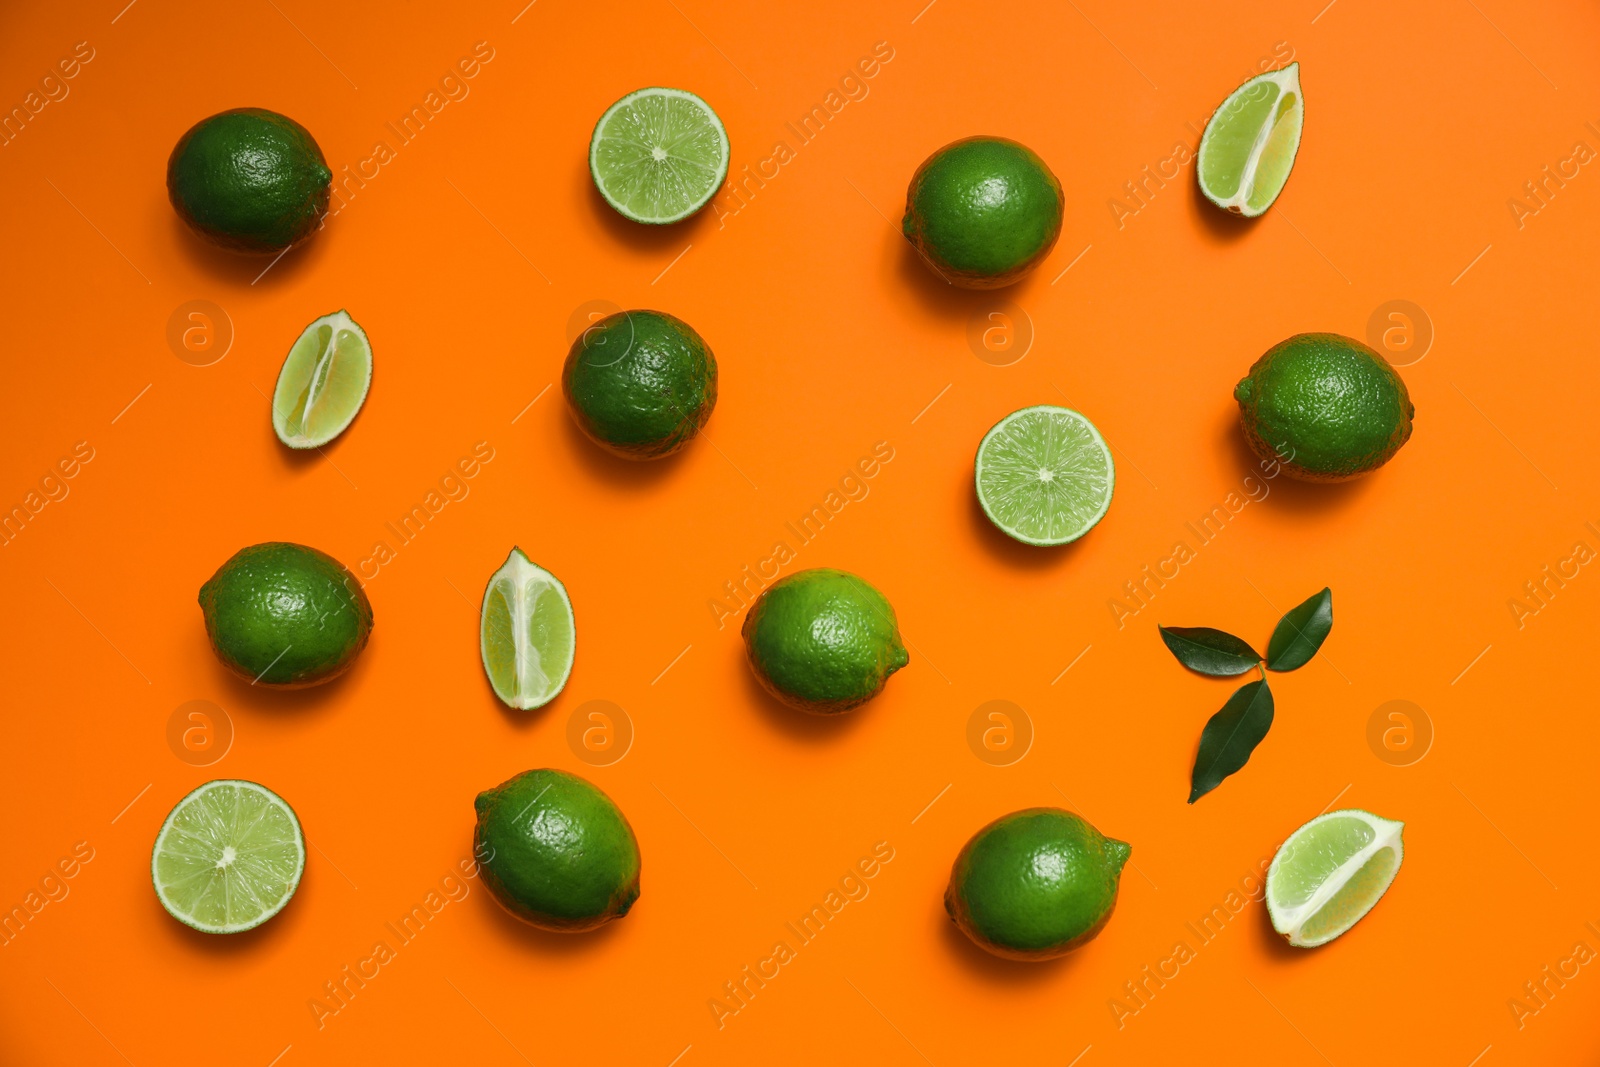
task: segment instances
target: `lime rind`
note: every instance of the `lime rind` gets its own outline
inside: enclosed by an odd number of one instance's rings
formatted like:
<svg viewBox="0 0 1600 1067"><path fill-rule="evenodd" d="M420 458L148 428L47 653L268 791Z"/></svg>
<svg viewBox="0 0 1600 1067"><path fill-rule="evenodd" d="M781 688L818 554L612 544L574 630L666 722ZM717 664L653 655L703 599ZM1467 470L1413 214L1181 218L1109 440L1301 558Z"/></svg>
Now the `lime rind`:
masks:
<svg viewBox="0 0 1600 1067"><path fill-rule="evenodd" d="M294 450L321 447L340 435L358 415L369 392L372 375L372 355L370 343L363 329L343 309L315 320L304 329L286 357L275 388L272 404L273 429L281 442Z"/></svg>
<svg viewBox="0 0 1600 1067"><path fill-rule="evenodd" d="M1267 874L1266 905L1274 928L1295 947L1316 947L1338 938L1368 913L1389 888L1403 860L1403 823L1387 820L1360 809L1348 809L1322 815L1297 829L1276 853Z"/></svg>
<svg viewBox="0 0 1600 1067"><path fill-rule="evenodd" d="M728 174L730 150L725 128L716 113L697 95L680 89L651 87L632 92L614 103L599 119L592 134L589 158L592 180L604 199L621 215L644 224L671 224L697 213L717 194Z"/></svg>
<svg viewBox="0 0 1600 1067"><path fill-rule="evenodd" d="M480 619L480 655L487 677L497 697L511 709L530 710L546 705L562 691L570 676L575 658L575 616L565 586L552 574L532 562L520 548L513 548L505 563L490 579L485 590Z"/></svg>
<svg viewBox="0 0 1600 1067"><path fill-rule="evenodd" d="M1217 206L1244 217L1257 217L1271 207L1287 182L1296 157L1303 130L1304 104L1298 75L1299 63L1292 63L1283 68L1253 77L1234 90L1220 105L1209 120L1198 151L1197 176L1203 194Z"/></svg>
<svg viewBox="0 0 1600 1067"><path fill-rule="evenodd" d="M1115 470L1110 449L1096 427L1079 412L1058 406L1040 405L1013 412L990 429L978 447L975 468L975 483L979 502L989 519L1008 536L1032 546L1053 546L1074 542L1097 524L1108 510L1114 490Z"/></svg>
<svg viewBox="0 0 1600 1067"><path fill-rule="evenodd" d="M305 870L304 836L294 811L281 797L259 784L243 780L213 780L193 790L174 807L162 825L152 850L151 870L154 889L165 910L180 922L206 933L230 934L255 928L277 915L294 895Z"/></svg>

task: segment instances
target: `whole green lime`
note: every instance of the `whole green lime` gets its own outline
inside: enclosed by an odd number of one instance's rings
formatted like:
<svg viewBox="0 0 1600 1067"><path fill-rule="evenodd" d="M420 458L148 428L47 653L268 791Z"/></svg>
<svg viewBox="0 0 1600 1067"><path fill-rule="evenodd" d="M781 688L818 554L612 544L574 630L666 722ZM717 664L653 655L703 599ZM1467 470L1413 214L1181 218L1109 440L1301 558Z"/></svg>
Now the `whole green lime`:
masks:
<svg viewBox="0 0 1600 1067"><path fill-rule="evenodd" d="M904 234L933 270L953 285L976 289L1000 288L1018 281L1047 256L1059 237L1064 212L1060 182L1036 153L1018 142L998 137L971 137L951 143L935 152L916 171L910 183L902 226Z"/></svg>
<svg viewBox="0 0 1600 1067"><path fill-rule="evenodd" d="M748 611L742 630L749 662L762 685L779 700L800 710L820 714L839 713L868 701L882 690L889 676L910 661L899 633L893 608L878 590L858 576L838 570L819 568L797 572L766 589Z"/></svg>
<svg viewBox="0 0 1600 1067"><path fill-rule="evenodd" d="M373 612L366 594L350 571L334 558L313 548L293 543L271 542L243 548L228 559L200 589L199 601L214 652L231 671L254 684L284 689L301 688L326 682L347 670L367 643L373 624Z"/></svg>
<svg viewBox="0 0 1600 1067"><path fill-rule="evenodd" d="M1258 359L1234 390L1245 435L1254 452L1265 461L1280 462L1286 474L1308 481L1342 481L1364 474L1385 464L1411 436L1414 411L1405 383L1383 356L1361 342L1332 332L1295 335L1270 349Z"/></svg>
<svg viewBox="0 0 1600 1067"><path fill-rule="evenodd" d="M586 780L556 769L539 769L524 772L476 796L475 849L484 883L509 913L534 926L558 932L579 932L594 929L627 914L640 895L640 852L631 825L607 795Z"/></svg>
<svg viewBox="0 0 1600 1067"><path fill-rule="evenodd" d="M329 208L331 173L320 148L306 129L288 117L262 108L241 108L222 112L200 121L181 137L167 161L167 188L174 210L198 234L223 248L246 253L277 253L305 239L316 229Z"/></svg>
<svg viewBox="0 0 1600 1067"><path fill-rule="evenodd" d="M1058 808L1040 807L1013 812L986 825L969 840L955 860L944 902L952 921L977 944L995 955L1018 960L1042 960L1061 956L1095 937L1111 916L1117 898L1121 872L1132 850L1127 843L1105 837L1078 815Z"/></svg>
<svg viewBox="0 0 1600 1067"><path fill-rule="evenodd" d="M691 326L670 314L646 309L618 312L591 325L572 343L563 370L563 387L572 416L585 435L620 457L637 460L657 459L681 450L709 419L717 398L717 364L711 349Z"/></svg>

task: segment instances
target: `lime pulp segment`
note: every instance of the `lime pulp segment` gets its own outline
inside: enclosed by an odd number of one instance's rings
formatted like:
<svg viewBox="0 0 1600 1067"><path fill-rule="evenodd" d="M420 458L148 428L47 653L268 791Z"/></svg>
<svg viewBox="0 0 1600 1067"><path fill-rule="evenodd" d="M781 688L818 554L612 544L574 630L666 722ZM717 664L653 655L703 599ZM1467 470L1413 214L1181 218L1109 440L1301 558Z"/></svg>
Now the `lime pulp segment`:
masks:
<svg viewBox="0 0 1600 1067"><path fill-rule="evenodd" d="M273 426L281 442L296 450L322 446L337 437L354 419L368 395L372 373L372 353L365 331L343 310L322 317L308 325L292 347L280 372L272 403Z"/></svg>
<svg viewBox="0 0 1600 1067"><path fill-rule="evenodd" d="M1288 180L1301 139L1304 111L1297 62L1282 69L1262 74L1241 84L1216 110L1207 125L1198 153L1198 178L1203 192L1215 205L1246 217L1256 217L1270 208Z"/></svg>
<svg viewBox="0 0 1600 1067"><path fill-rule="evenodd" d="M692 93L672 88L644 88L621 98L602 115L593 132L590 149L590 170L598 191L616 211L637 222L657 224L674 223L700 210L712 198L725 180L729 165L729 143L723 124L706 102Z"/></svg>
<svg viewBox="0 0 1600 1067"><path fill-rule="evenodd" d="M1078 539L1101 520L1110 505L1115 479L1114 462L1105 440L1090 421L1072 409L1045 405L1018 410L999 422L983 437L976 458L976 488L981 507L999 529L1021 542L1041 546L1059 545Z"/></svg>
<svg viewBox="0 0 1600 1067"><path fill-rule="evenodd" d="M304 872L305 848L299 821L287 803L265 787L244 780L216 780L202 785L182 799L169 814L158 835L152 853L152 880L161 903L174 918L206 933L233 933L251 929L277 914L294 894Z"/></svg>
<svg viewBox="0 0 1600 1067"><path fill-rule="evenodd" d="M1266 900L1274 928L1296 947L1314 947L1335 939L1356 924L1387 891L1403 859L1402 823L1389 821L1356 808L1322 815L1296 830L1277 852L1268 871Z"/></svg>
<svg viewBox="0 0 1600 1067"><path fill-rule="evenodd" d="M503 566L488 580L481 611L480 651L484 669L497 696L510 707L525 710L542 707L562 691L570 675L575 655L575 617L565 588L556 577L533 563L519 548L514 548Z"/></svg>

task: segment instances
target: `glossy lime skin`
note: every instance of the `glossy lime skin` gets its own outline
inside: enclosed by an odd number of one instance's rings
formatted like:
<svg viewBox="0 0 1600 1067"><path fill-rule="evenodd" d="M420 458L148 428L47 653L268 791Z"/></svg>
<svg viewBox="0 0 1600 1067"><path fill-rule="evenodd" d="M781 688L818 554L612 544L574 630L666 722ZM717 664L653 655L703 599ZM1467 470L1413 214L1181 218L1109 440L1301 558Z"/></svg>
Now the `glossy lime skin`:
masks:
<svg viewBox="0 0 1600 1067"><path fill-rule="evenodd" d="M347 671L367 642L374 622L370 602L354 576L336 559L316 549L293 543L270 542L244 548L226 561L200 589L199 601L212 647L219 659L239 677L261 686L290 689L322 684Z"/></svg>
<svg viewBox="0 0 1600 1067"><path fill-rule="evenodd" d="M952 920L976 943L995 955L1016 960L1043 960L1058 957L1094 938L1108 921L1116 903L1122 869L1132 851L1129 844L1102 836L1094 827L1077 815L1059 808L1042 807L1019 810L993 821L971 837L954 862L944 904Z"/></svg>
<svg viewBox="0 0 1600 1067"><path fill-rule="evenodd" d="M717 362L711 350L691 326L667 313L648 310L621 311L598 321L575 340L564 363L562 382L571 415L586 436L620 457L637 460L659 459L682 449L709 419L717 398Z"/></svg>
<svg viewBox="0 0 1600 1067"><path fill-rule="evenodd" d="M1336 333L1312 333L1293 336L1263 353L1234 390L1246 439L1258 456L1267 461L1281 461L1286 474L1307 481L1342 481L1362 475L1385 464L1411 436L1414 408L1403 380L1381 355L1363 343Z"/></svg>
<svg viewBox="0 0 1600 1067"><path fill-rule="evenodd" d="M199 122L181 137L168 159L167 176L168 197L177 213L197 234L224 248L244 253L277 253L309 237L328 210L332 174L318 145L306 129L283 115L265 109L245 108L224 111Z"/></svg>
<svg viewBox="0 0 1600 1067"><path fill-rule="evenodd" d="M484 883L507 912L532 925L556 932L586 932L626 915L640 895L640 849L630 824L608 796L583 778L555 769L530 770L477 795L475 849Z"/></svg>
<svg viewBox="0 0 1600 1067"><path fill-rule="evenodd" d="M762 685L777 699L800 710L820 714L839 713L862 704L882 690L889 676L907 664L909 657L900 637L893 608L880 592L863 579L843 571L819 568L797 572L766 589L748 612L742 630L749 662Z"/></svg>
<svg viewBox="0 0 1600 1067"><path fill-rule="evenodd" d="M1019 142L994 137L971 137L940 148L921 165L910 182L902 226L904 234L933 270L952 285L977 289L999 288L1015 283L1047 256L1059 237L1063 216L1061 184L1039 156Z"/></svg>

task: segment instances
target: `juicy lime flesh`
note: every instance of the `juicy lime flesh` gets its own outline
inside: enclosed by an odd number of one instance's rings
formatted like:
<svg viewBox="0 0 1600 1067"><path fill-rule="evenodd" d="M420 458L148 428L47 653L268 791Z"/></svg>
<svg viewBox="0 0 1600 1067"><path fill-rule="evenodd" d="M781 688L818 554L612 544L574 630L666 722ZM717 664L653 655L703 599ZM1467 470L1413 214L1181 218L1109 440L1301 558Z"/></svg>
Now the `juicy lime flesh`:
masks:
<svg viewBox="0 0 1600 1067"><path fill-rule="evenodd" d="M955 142L930 156L912 178L901 229L927 262L949 282L985 288L1015 282L1050 251L1059 235L1064 214L1060 183L1036 154L1021 144L1001 138L977 137Z"/></svg>
<svg viewBox="0 0 1600 1067"><path fill-rule="evenodd" d="M1277 84L1271 81L1258 81L1223 105L1208 125L1205 136L1211 142L1199 177L1205 189L1219 199L1230 199L1237 195L1261 132L1268 124L1283 94Z"/></svg>
<svg viewBox="0 0 1600 1067"><path fill-rule="evenodd" d="M273 403L274 426L281 440L293 447L311 447L324 445L344 430L355 417L366 397L371 377L371 351L362 330L343 312L327 316L308 327L291 349L280 375Z"/></svg>
<svg viewBox="0 0 1600 1067"><path fill-rule="evenodd" d="M910 661L889 602L878 590L856 575L829 569L813 569L793 574L768 588L748 613L743 629L748 658L759 679L778 699L805 710L821 712L842 711L866 701L882 689L888 677Z"/></svg>
<svg viewBox="0 0 1600 1067"><path fill-rule="evenodd" d="M311 547L290 543L266 543L244 548L224 563L200 590L199 599L214 652L231 671L254 684L295 688L327 681L347 669L366 644L374 621L370 602L352 574L332 557Z"/></svg>
<svg viewBox="0 0 1600 1067"><path fill-rule="evenodd" d="M531 770L479 795L475 803L477 813L476 842L479 856L490 856L483 864L484 880L498 900L513 914L543 928L570 930L589 929L626 914L639 895L640 855L637 840L625 817L609 797L586 780L559 770Z"/></svg>
<svg viewBox="0 0 1600 1067"><path fill-rule="evenodd" d="M332 175L320 149L307 130L285 116L261 109L246 108L223 112L201 121L182 136L169 159L167 177L169 197L176 211L197 233L238 252L276 252L310 235L328 210Z"/></svg>
<svg viewBox="0 0 1600 1067"><path fill-rule="evenodd" d="M1362 918L1383 894L1392 880L1400 861L1395 848L1383 847L1373 854L1336 894L1301 926L1298 941L1313 945L1344 932Z"/></svg>
<svg viewBox="0 0 1600 1067"><path fill-rule="evenodd" d="M294 893L303 872L305 851L300 827L292 811L275 795L252 782L213 782L190 794L173 810L156 843L151 867L158 896L171 914L190 925L211 932L232 932L252 928L280 910Z"/></svg>
<svg viewBox="0 0 1600 1067"><path fill-rule="evenodd" d="M507 706L527 710L545 705L559 693L567 681L574 658L575 633L570 602L558 581L514 549L512 556L490 582L483 605L481 650L484 666L494 691Z"/></svg>
<svg viewBox="0 0 1600 1067"><path fill-rule="evenodd" d="M1293 92L1283 93L1276 103L1271 126L1257 163L1257 167L1247 199L1249 213L1258 214L1270 206L1286 183L1297 153L1302 113L1298 94Z"/></svg>
<svg viewBox="0 0 1600 1067"><path fill-rule="evenodd" d="M1307 903L1321 886L1346 863L1376 839L1375 829L1367 822L1354 816L1329 819L1307 827L1292 837L1275 860L1272 890L1275 905L1287 909L1298 908Z"/></svg>
<svg viewBox="0 0 1600 1067"><path fill-rule="evenodd" d="M492 585L488 593L483 613L482 625L484 630L483 651L485 668L496 694L508 703L514 704L519 695L518 686L520 672L518 668L513 605L516 599L515 582L497 579Z"/></svg>
<svg viewBox="0 0 1600 1067"><path fill-rule="evenodd" d="M977 489L983 508L997 526L1012 537L1032 544L1049 545L1065 543L1079 538L1099 521L1109 506L1114 484L1114 465L1108 448L1094 427L1080 414L1063 408L1041 407L1016 412L991 430L980 447L977 463Z"/></svg>
<svg viewBox="0 0 1600 1067"><path fill-rule="evenodd" d="M596 185L609 203L625 216L640 222L668 222L687 217L708 202L725 179L728 163L728 141L719 120L704 102L682 91L646 89L625 98L604 116L595 132L591 153L591 168Z"/></svg>
<svg viewBox="0 0 1600 1067"><path fill-rule="evenodd" d="M717 398L717 364L714 354L693 328L670 314L647 310L619 312L600 320L575 339L564 364L562 382L570 411L581 430L595 442L623 458L646 460L664 457L684 448L710 417Z"/></svg>
<svg viewBox="0 0 1600 1067"><path fill-rule="evenodd" d="M1067 949L1098 932L1114 908L1122 869L1132 849L1125 842L1106 838L1080 816L1058 809L1042 808L1013 813L989 825L973 837L956 861L947 895L947 908L957 923L984 942L1015 953L1044 955Z"/></svg>
<svg viewBox="0 0 1600 1067"><path fill-rule="evenodd" d="M1246 435L1262 459L1281 457L1291 474L1314 479L1338 479L1362 474L1386 463L1411 435L1414 409L1404 382L1382 356L1360 342L1335 334L1302 334L1285 340L1260 357L1234 389Z"/></svg>

